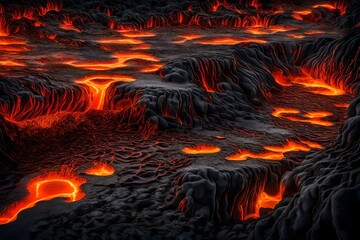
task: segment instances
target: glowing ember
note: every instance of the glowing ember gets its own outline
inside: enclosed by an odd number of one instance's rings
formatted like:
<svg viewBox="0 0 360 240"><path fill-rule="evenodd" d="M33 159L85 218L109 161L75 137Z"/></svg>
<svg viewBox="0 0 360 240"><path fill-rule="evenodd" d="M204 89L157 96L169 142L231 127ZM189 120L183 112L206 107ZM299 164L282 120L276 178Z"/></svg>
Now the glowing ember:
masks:
<svg viewBox="0 0 360 240"><path fill-rule="evenodd" d="M114 167L108 164L109 163L101 162L95 162L92 167L88 168L85 172L86 174L98 176L108 176L112 175L115 171Z"/></svg>
<svg viewBox="0 0 360 240"><path fill-rule="evenodd" d="M110 70L118 68L122 68L128 66L126 63L127 61L135 59L139 59L148 61L152 62L156 62L160 61L157 58L150 54L133 52L128 52L124 53L116 53L111 56L116 60L114 60L110 62L100 62L96 61L92 62L84 62L68 61L63 64L66 64L72 66L89 70Z"/></svg>
<svg viewBox="0 0 360 240"><path fill-rule="evenodd" d="M284 187L281 185L278 193L274 196L272 196L268 194L264 191L261 192L258 197L255 206L255 212L250 214L246 215L243 220L245 220L251 218L259 218L260 216L260 209L263 208L268 208L272 209L281 201L283 197Z"/></svg>
<svg viewBox="0 0 360 240"><path fill-rule="evenodd" d="M242 43L256 43L263 44L268 42L265 40L250 38L238 39L240 38L222 37L220 38L216 38L205 40L200 40L196 42L201 44L208 45L234 45Z"/></svg>
<svg viewBox="0 0 360 240"><path fill-rule="evenodd" d="M38 202L43 201L47 201L56 198L64 198L68 199L67 202L73 202L82 199L85 195L80 188L81 185L87 181L75 175L69 171L62 171L60 172L51 172L37 177L33 179L28 183L27 188L28 192L28 196L24 199L14 203L7 207L4 211L0 213L0 224L6 224L12 222L16 220L19 213L27 209L34 207Z"/></svg>
<svg viewBox="0 0 360 240"><path fill-rule="evenodd" d="M185 42L201 38L203 37L203 35L197 34L188 34L186 35L182 35L176 36L181 39L172 41L172 43L178 44L185 43Z"/></svg>
<svg viewBox="0 0 360 240"><path fill-rule="evenodd" d="M123 81L130 82L135 80L135 78L129 76L119 75L90 75L77 80L74 82L84 84L90 87L92 94L92 103L91 108L96 109L103 109L104 100L105 98L105 94L107 89L110 85L111 83L119 81Z"/></svg>
<svg viewBox="0 0 360 240"><path fill-rule="evenodd" d="M217 146L205 145L198 145L194 146L188 147L183 148L182 152L186 154L190 154L194 155L199 154L211 154L216 153L221 151L221 148Z"/></svg>
<svg viewBox="0 0 360 240"><path fill-rule="evenodd" d="M226 137L221 135L217 135L217 136L214 137L221 140L226 139Z"/></svg>

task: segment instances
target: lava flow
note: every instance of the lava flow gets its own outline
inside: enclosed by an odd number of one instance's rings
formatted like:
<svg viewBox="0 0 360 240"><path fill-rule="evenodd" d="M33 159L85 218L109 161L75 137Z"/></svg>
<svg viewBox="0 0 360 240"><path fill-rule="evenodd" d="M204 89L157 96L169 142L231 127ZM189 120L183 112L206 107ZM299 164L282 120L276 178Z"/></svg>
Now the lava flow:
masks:
<svg viewBox="0 0 360 240"><path fill-rule="evenodd" d="M267 208L272 209L281 201L283 197L284 187L283 185L280 185L280 188L277 194L273 196L268 194L264 191L263 191L258 195L255 206L255 211L245 216L244 216L242 220L246 220L252 218L259 218L260 216L260 209L263 208Z"/></svg>
<svg viewBox="0 0 360 240"><path fill-rule="evenodd" d="M263 44L268 42L265 40L252 38L248 38L240 39L242 38L225 37L221 37L219 38L215 38L203 40L198 40L197 43L205 45L234 45L242 43L256 43Z"/></svg>
<svg viewBox="0 0 360 240"><path fill-rule="evenodd" d="M95 162L90 168L86 169L85 173L89 175L100 176L108 176L112 175L115 171L115 168L109 164L105 162Z"/></svg>
<svg viewBox="0 0 360 240"><path fill-rule="evenodd" d="M97 110L103 109L104 102L106 90L112 83L120 81L129 82L133 81L136 79L130 76L120 75L89 75L91 76L86 76L80 79L78 79L74 82L84 84L90 87L92 94L92 99L91 108L94 109L99 109Z"/></svg>
<svg viewBox="0 0 360 240"><path fill-rule="evenodd" d="M56 198L66 198L68 202L74 202L82 199L85 195L80 188L82 184L86 183L85 179L79 177L70 171L66 171L56 172L50 172L40 176L36 177L29 182L27 186L28 195L25 199L21 200L10 205L6 208L0 213L0 224L6 224L12 222L16 220L19 213L27 209L34 207L37 203L43 201L47 201Z"/></svg>
<svg viewBox="0 0 360 240"><path fill-rule="evenodd" d="M246 160L249 158L257 159L272 160L281 160L285 158L284 153L291 152L302 151L306 152L311 150L312 148L316 148L320 149L324 148L322 146L316 143L308 141L302 141L301 139L300 143L294 141L288 140L284 145L280 146L264 146L264 149L268 151L266 152L258 153L254 153L246 150L238 149L238 152L232 155L226 157L227 160L237 161L241 161Z"/></svg>
<svg viewBox="0 0 360 240"><path fill-rule="evenodd" d="M201 154L211 154L216 153L221 151L221 148L217 146L207 145L196 145L194 146L186 147L182 149L182 152L186 154L194 155Z"/></svg>
<svg viewBox="0 0 360 240"><path fill-rule="evenodd" d="M150 54L145 53L127 52L123 52L119 53L114 53L112 56L114 60L112 61L107 62L105 61L101 62L97 61L83 62L74 61L70 60L71 61L66 61L65 64L75 67L90 70L95 70L99 71L106 70L110 70L118 68L123 68L128 66L127 61L131 60L140 59L145 61L154 62L160 62L157 58Z"/></svg>
<svg viewBox="0 0 360 240"><path fill-rule="evenodd" d="M305 113L301 113L301 111L297 109L289 108L274 108L272 115L278 118L281 118L286 119L291 121L308 123L321 126L328 127L333 125L333 123L329 121L324 120L322 119L332 115L332 113L324 111L309 111ZM302 118L292 116L290 115L298 115Z"/></svg>

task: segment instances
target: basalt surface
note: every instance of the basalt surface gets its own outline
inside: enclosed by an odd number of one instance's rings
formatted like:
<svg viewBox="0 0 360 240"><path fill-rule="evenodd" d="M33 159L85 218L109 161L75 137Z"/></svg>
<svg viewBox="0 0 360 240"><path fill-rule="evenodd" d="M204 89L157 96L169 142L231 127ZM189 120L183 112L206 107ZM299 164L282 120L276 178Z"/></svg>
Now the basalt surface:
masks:
<svg viewBox="0 0 360 240"><path fill-rule="evenodd" d="M357 239L357 219L359 215L360 171L360 107L359 86L360 5L358 1L269 1L265 0L161 1L85 1L63 0L27 2L18 0L0 2L0 239L278 239Z"/></svg>

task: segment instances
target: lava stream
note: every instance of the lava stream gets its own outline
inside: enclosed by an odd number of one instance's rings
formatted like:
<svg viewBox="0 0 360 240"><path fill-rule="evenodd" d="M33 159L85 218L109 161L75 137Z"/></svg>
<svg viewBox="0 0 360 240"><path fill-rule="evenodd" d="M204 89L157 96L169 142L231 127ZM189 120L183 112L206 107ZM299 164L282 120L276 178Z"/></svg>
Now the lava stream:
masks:
<svg viewBox="0 0 360 240"><path fill-rule="evenodd" d="M128 82L135 81L135 78L131 77L132 76L118 75L90 75L74 81L78 83L84 84L90 87L92 94L92 101L91 108L94 109L99 109L97 110L103 109L104 102L105 96L106 91L110 84L114 82L123 81Z"/></svg>

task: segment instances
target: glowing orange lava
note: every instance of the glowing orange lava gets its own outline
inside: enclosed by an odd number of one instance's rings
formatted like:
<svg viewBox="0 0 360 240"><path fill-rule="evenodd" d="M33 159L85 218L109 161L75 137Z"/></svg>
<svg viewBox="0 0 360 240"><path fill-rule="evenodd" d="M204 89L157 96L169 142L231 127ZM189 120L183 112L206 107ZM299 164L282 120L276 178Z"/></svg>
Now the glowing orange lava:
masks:
<svg viewBox="0 0 360 240"><path fill-rule="evenodd" d="M178 40L173 40L172 43L178 44L185 43L185 42L197 39L204 37L203 35L197 34L188 34L184 35L179 35L176 37L180 39Z"/></svg>
<svg viewBox="0 0 360 240"><path fill-rule="evenodd" d="M95 61L91 62L87 62L67 61L63 63L71 66L85 69L90 70L110 70L118 68L122 68L128 66L126 63L128 60L139 59L148 61L152 62L156 62L160 61L157 58L150 54L134 52L126 52L122 53L116 53L111 56L115 59L113 61L109 62L103 62Z"/></svg>
<svg viewBox="0 0 360 240"><path fill-rule="evenodd" d="M310 76L307 76L303 77L295 77L292 82L303 86L307 88L311 88L313 90L310 90L312 93L329 96L337 96L345 94L345 91L342 90L331 86L321 81Z"/></svg>
<svg viewBox="0 0 360 240"><path fill-rule="evenodd" d="M236 161L241 161L249 159L247 158L251 158L258 159L256 158L267 160L282 160L284 157L283 153L273 152L255 153L250 152L250 151L238 149L238 152L232 155L226 157L227 160Z"/></svg>
<svg viewBox="0 0 360 240"><path fill-rule="evenodd" d="M25 64L18 62L10 60L0 60L0 66L15 67L25 66Z"/></svg>
<svg viewBox="0 0 360 240"><path fill-rule="evenodd" d="M333 123L322 119L332 115L332 113L323 111L312 111L301 114L300 110L291 108L283 108L279 107L281 108L274 108L274 110L272 113L272 115L278 118L281 118L286 119L291 121L308 123L312 124L317 125L328 127L333 125ZM291 116L288 115L298 115L303 118Z"/></svg>
<svg viewBox="0 0 360 240"><path fill-rule="evenodd" d="M158 70L162 67L163 67L163 64L153 64L149 66L141 69L140 72L145 73L150 73L154 72Z"/></svg>
<svg viewBox="0 0 360 240"><path fill-rule="evenodd" d="M143 44L144 42L138 39L126 38L122 38L124 39L106 39L98 40L95 42L106 44L111 44L128 45L134 45Z"/></svg>
<svg viewBox="0 0 360 240"><path fill-rule="evenodd" d="M92 167L88 168L85 172L86 174L98 176L108 176L112 175L115 171L115 168L109 164L105 162L95 162Z"/></svg>
<svg viewBox="0 0 360 240"><path fill-rule="evenodd" d="M268 42L265 40L258 39L252 38L246 38L242 39L229 37L223 37L219 38L214 38L206 40L200 40L196 42L201 44L208 45L234 45L242 43L255 43L264 44Z"/></svg>
<svg viewBox="0 0 360 240"><path fill-rule="evenodd" d="M121 32L121 33L124 37L133 38L140 38L155 37L156 35L155 33L151 32L134 31L128 31L126 32Z"/></svg>
<svg viewBox="0 0 360 240"><path fill-rule="evenodd" d="M246 29L245 32L255 35L264 35L277 33L282 32L292 31L297 29L297 28L289 26L288 26L275 25L266 27L260 26L256 26Z"/></svg>
<svg viewBox="0 0 360 240"><path fill-rule="evenodd" d="M85 195L80 188L81 185L87 181L75 175L69 171L62 171L60 172L50 172L46 174L36 177L29 182L27 186L28 194L26 198L14 203L7 207L4 211L0 213L0 224L6 224L12 222L16 220L19 213L27 209L34 207L38 202L43 201L47 201L56 198L64 198L68 199L67 202L73 202L82 199Z"/></svg>
<svg viewBox="0 0 360 240"><path fill-rule="evenodd" d="M91 108L94 109L103 109L103 107L105 96L106 91L110 84L114 82L121 81L130 82L135 80L136 79L130 76L120 75L90 75L77 80L74 82L84 84L90 87L92 94L92 101Z"/></svg>
<svg viewBox="0 0 360 240"><path fill-rule="evenodd" d="M259 218L260 216L260 209L263 208L268 208L272 209L282 200L284 191L284 187L281 185L278 193L274 196L268 194L264 191L261 192L258 197L255 206L255 212L250 214L246 215L243 220L245 220L251 218Z"/></svg>
<svg viewBox="0 0 360 240"><path fill-rule="evenodd" d="M298 34L287 34L286 36L290 37L291 38L300 39L305 38L305 36Z"/></svg>
<svg viewBox="0 0 360 240"><path fill-rule="evenodd" d="M264 149L267 150L266 152L256 153L241 149L238 149L237 153L234 154L226 157L227 160L236 161L242 161L246 160L250 158L256 159L271 160L281 160L285 158L284 153L291 152L301 151L305 151L305 152L309 151L313 148L317 148L319 149L323 148L320 144L308 141L299 140L301 142L297 142L292 140L287 140L285 144L284 145L276 146L264 146Z"/></svg>
<svg viewBox="0 0 360 240"><path fill-rule="evenodd" d="M307 146L301 143L298 143L294 141L287 141L285 145L281 146L264 146L264 150L265 149L269 151L283 153L297 151L310 151L311 149Z"/></svg>
<svg viewBox="0 0 360 240"><path fill-rule="evenodd" d="M60 28L67 31L72 31L79 32L80 34L81 30L80 31L77 27L76 28L73 24L72 20L68 18L64 20L63 19L63 24L59 25L59 29Z"/></svg>
<svg viewBox="0 0 360 240"><path fill-rule="evenodd" d="M183 148L182 151L183 153L188 154L194 155L199 154L211 154L216 153L221 151L221 148L217 146L207 145L194 145L196 146L187 147Z"/></svg>
<svg viewBox="0 0 360 240"><path fill-rule="evenodd" d="M338 103L334 105L337 107L342 108L348 108L350 104L346 103Z"/></svg>
<svg viewBox="0 0 360 240"><path fill-rule="evenodd" d="M298 11L293 11L292 14L293 18L294 18L301 21L302 20L304 20L304 16L306 16L312 14L312 11L310 10L296 10Z"/></svg>
<svg viewBox="0 0 360 240"><path fill-rule="evenodd" d="M308 30L310 31L306 31L305 34L309 35L324 34L325 32L326 31L318 30Z"/></svg>

